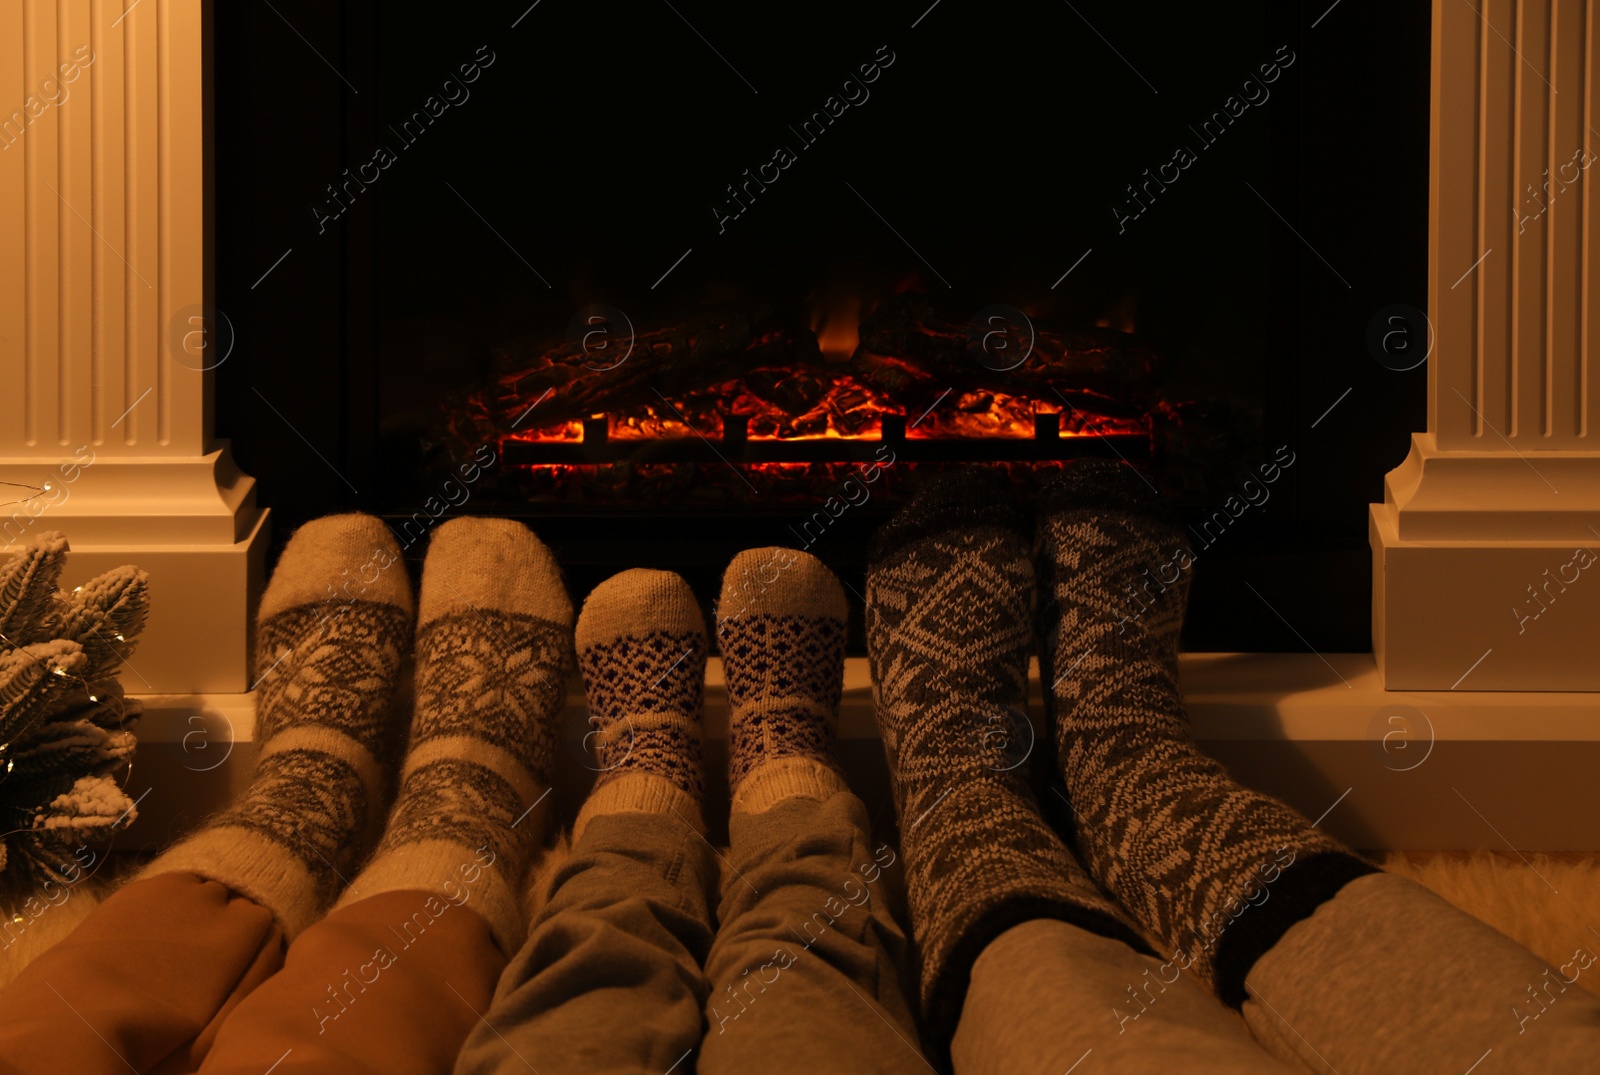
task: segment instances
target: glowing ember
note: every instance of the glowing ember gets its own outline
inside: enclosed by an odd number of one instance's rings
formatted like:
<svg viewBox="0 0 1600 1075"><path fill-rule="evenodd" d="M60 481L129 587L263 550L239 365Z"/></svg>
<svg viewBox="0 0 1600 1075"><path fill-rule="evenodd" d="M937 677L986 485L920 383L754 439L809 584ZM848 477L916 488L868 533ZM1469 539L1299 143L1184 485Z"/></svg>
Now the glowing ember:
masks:
<svg viewBox="0 0 1600 1075"><path fill-rule="evenodd" d="M1148 438L1157 358L1133 337L1114 331L1034 329L1027 361L996 370L973 351L969 325L938 313L920 296L891 297L860 322L861 301L836 302L803 328L770 311L710 310L685 323L643 332L631 340L627 361L597 369L574 340L535 353L503 354L496 379L446 411L449 433L464 444L497 443L512 467L525 470L518 484L533 498L610 500L737 493L749 475L759 475L764 491L813 491L864 449L846 448L844 442L893 443L919 466L970 458L1032 466L1069 457L1079 451L1055 446L1078 437Z"/></svg>

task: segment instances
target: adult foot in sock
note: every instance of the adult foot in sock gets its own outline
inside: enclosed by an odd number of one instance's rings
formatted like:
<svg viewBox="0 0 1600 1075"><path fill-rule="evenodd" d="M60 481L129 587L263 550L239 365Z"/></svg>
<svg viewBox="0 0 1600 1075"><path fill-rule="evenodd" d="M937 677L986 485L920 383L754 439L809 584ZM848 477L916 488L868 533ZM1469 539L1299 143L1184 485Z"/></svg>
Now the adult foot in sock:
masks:
<svg viewBox="0 0 1600 1075"><path fill-rule="evenodd" d="M360 862L381 824L403 735L393 704L402 665L412 646L412 594L400 551L385 524L367 515L337 515L309 522L296 532L281 555L258 611L256 671L256 738L262 744L255 774L243 794L231 807L150 864L143 873L190 872L221 883L270 909L291 938L320 917Z"/></svg>
<svg viewBox="0 0 1600 1075"><path fill-rule="evenodd" d="M530 850L541 831L528 817L548 789L559 715L573 658L573 609L552 554L524 525L506 519L456 518L441 525L432 536L423 569L418 611L415 712L398 795L378 852L342 897L341 904L396 890L431 890L471 904L488 922L502 951L509 955L519 948L525 925L518 894Z"/></svg>
<svg viewBox="0 0 1600 1075"><path fill-rule="evenodd" d="M1034 573L1023 519L1005 492L984 471L965 471L943 477L918 495L874 538L867 575L866 622L877 714L888 759L900 830L908 900L919 959L921 1000L930 1029L948 1039L958 1020L974 960L991 941L1013 926L1038 917L1064 920L1148 951L1042 817L1024 776L1025 769L991 747L993 729L1010 726L1024 709L1034 607Z"/></svg>
<svg viewBox="0 0 1600 1075"><path fill-rule="evenodd" d="M842 689L847 604L838 581L818 559L806 553L778 547L740 552L725 571L716 627L730 702L729 784L734 812L761 813L792 795L824 800L846 787L832 750Z"/></svg>
<svg viewBox="0 0 1600 1075"><path fill-rule="evenodd" d="M575 844L593 815L630 811L674 813L697 830L702 829L701 806L704 793L701 716L708 645L703 617L692 592L682 578L670 572L630 569L600 584L586 599L577 624L578 659L590 712L591 737L599 776L573 827Z"/></svg>
<svg viewBox="0 0 1600 1075"><path fill-rule="evenodd" d="M1243 787L1194 743L1177 691L1178 644L1194 557L1180 528L1168 520L1157 496L1132 465L1085 459L1070 466L1041 495L1036 548L1042 598L1042 670L1054 689L1047 692L1079 851L1093 875L1146 928L1235 1008L1244 1002L1244 978L1257 958L1295 923L1371 867L1278 800Z"/></svg>

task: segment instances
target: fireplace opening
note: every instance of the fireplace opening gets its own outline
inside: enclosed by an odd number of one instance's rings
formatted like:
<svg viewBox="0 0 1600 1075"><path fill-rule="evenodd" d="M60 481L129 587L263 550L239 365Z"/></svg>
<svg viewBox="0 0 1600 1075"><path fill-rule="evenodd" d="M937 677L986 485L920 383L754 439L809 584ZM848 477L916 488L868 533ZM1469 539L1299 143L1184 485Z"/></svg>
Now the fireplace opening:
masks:
<svg viewBox="0 0 1600 1075"><path fill-rule="evenodd" d="M1426 306L1428 11L1385 12L1382 34L1352 18L1311 22L1287 4L1163 10L1159 25L1130 5L1090 0L980 27L945 6L815 3L778 32L740 6L708 4L631 14L623 26L585 5L478 4L433 21L365 0L338 0L294 11L295 33L262 5L221 5L216 13L217 303L238 343L217 374L218 426L271 501L279 542L299 522L340 507L379 513L420 557L429 529L450 513L502 514L528 522L559 554L575 596L630 565L678 570L709 601L730 556L758 544L811 548L859 595L869 536L927 473L976 462L1004 469L1023 501L1072 458L1118 455L1138 464L1188 526L1199 556L1185 645L1200 650L1368 649L1370 569L1365 512L1425 418L1426 366L1395 371L1367 351L1372 317L1396 305ZM1359 423L1339 404L1351 393L1364 401ZM307 60L310 41L338 71Z"/></svg>
<svg viewBox="0 0 1600 1075"><path fill-rule="evenodd" d="M1096 326L1065 330L998 303L963 321L926 297L907 292L872 305L853 295L803 321L770 307L730 305L694 311L683 320L659 326L637 326L621 311L596 304L581 312L564 340L499 352L493 377L444 406L441 437L456 458L489 444L501 468L491 489L530 504L560 504L650 510L679 497L705 505L761 509L761 503L825 500L832 488L856 475L860 486L879 483L890 501L908 484L904 475L926 465L996 464L1013 473L1022 493L1031 480L1083 455L1105 455L1148 463L1154 426L1175 422L1180 411L1160 400L1155 387L1162 372L1158 354L1132 334Z"/></svg>

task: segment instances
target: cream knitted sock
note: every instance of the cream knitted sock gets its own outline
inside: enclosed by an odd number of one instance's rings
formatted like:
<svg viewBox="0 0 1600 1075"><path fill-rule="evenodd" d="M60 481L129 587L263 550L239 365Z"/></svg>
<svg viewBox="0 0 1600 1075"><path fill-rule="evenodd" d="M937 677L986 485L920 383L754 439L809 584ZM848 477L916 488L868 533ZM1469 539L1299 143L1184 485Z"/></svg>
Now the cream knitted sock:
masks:
<svg viewBox="0 0 1600 1075"><path fill-rule="evenodd" d="M395 806L377 853L340 901L341 906L389 890L426 890L439 894L437 915L449 905L469 905L488 921L499 944L508 957L521 946L526 923L517 897L531 847L542 826L525 821L547 791L559 715L572 662L573 610L552 554L527 528L510 519L454 518L433 533L420 586L415 715Z"/></svg>
<svg viewBox="0 0 1600 1075"><path fill-rule="evenodd" d="M702 829L703 770L701 716L707 648L704 622L692 591L680 577L669 572L635 569L619 574L596 587L585 602L577 624L576 640L593 730L591 741L601 773L573 828L575 844L593 815L621 812L674 812L698 831Z"/></svg>
<svg viewBox="0 0 1600 1075"><path fill-rule="evenodd" d="M256 773L238 802L148 865L142 875L187 871L221 883L271 910L291 938L322 916L377 834L402 733L390 716L401 667L411 648L412 595L400 552L385 524L367 515L339 515L312 521L296 532L282 554L257 614L257 739L262 745Z"/></svg>
<svg viewBox="0 0 1600 1075"><path fill-rule="evenodd" d="M761 813L792 795L824 800L847 787L832 751L842 688L847 604L838 581L816 557L788 548L747 550L734 558L726 571L718 611L717 631L731 706L729 781L734 812Z"/></svg>

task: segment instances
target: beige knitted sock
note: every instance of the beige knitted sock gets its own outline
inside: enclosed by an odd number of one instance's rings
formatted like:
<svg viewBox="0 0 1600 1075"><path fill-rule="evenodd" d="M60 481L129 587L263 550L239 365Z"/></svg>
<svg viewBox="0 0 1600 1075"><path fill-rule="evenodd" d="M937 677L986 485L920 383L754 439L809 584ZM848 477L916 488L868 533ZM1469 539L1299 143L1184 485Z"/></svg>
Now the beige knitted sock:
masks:
<svg viewBox="0 0 1600 1075"><path fill-rule="evenodd" d="M593 815L623 812L673 812L697 830L702 830L703 770L701 716L708 645L703 619L692 591L680 577L669 572L634 569L617 575L596 587L585 602L577 624L576 641L593 731L590 740L601 774L574 824L574 844Z"/></svg>
<svg viewBox="0 0 1600 1075"><path fill-rule="evenodd" d="M552 554L527 528L512 520L459 518L441 525L432 536L421 582L416 667L416 708L397 800L378 852L340 901L341 906L389 890L424 890L439 893L438 914L449 904L471 906L487 920L507 956L520 948L526 924L517 898L531 847L543 826L527 819L546 793L572 652L573 610Z"/></svg>
<svg viewBox="0 0 1600 1075"><path fill-rule="evenodd" d="M402 734L391 713L401 667L411 650L412 593L400 551L385 524L367 515L339 515L312 521L295 532L280 559L258 610L256 710L260 759L250 785L235 804L150 864L142 875L187 871L221 883L270 909L291 938L320 918L370 845L381 819Z"/></svg>
<svg viewBox="0 0 1600 1075"><path fill-rule="evenodd" d="M847 604L838 580L811 554L783 548L748 550L735 557L725 572L716 628L727 681L730 709L729 781L734 812L760 813L793 796L824 800L847 787L832 751L842 688Z"/></svg>

